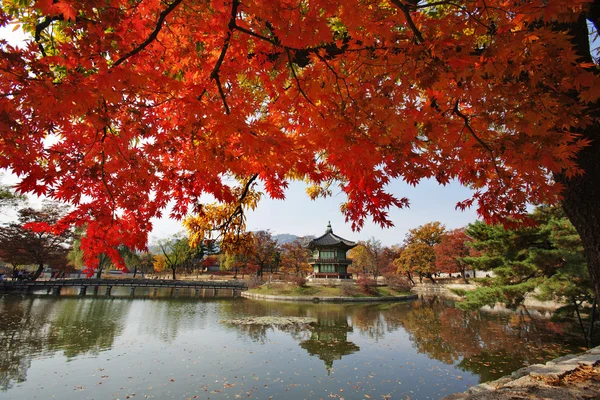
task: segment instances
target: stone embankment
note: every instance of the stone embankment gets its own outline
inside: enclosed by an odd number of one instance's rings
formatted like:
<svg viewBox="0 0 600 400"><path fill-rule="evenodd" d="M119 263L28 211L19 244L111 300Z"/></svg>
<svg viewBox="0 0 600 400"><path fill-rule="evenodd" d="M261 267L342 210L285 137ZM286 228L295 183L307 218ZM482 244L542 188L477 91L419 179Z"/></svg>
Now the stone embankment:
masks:
<svg viewBox="0 0 600 400"><path fill-rule="evenodd" d="M520 369L510 375L491 382L484 383L473 387L463 393L459 393L444 397L440 400L498 400L521 399L539 399L568 400L600 399L600 346L583 353L565 356L548 362L544 365L540 364L534 365Z"/></svg>
<svg viewBox="0 0 600 400"><path fill-rule="evenodd" d="M240 296L252 299L263 300L285 301L300 302L380 302L399 301L412 300L418 298L417 294L412 295L398 296L367 297L342 297L310 296L291 296L269 295L259 294L247 292L242 292Z"/></svg>
<svg viewBox="0 0 600 400"><path fill-rule="evenodd" d="M462 297L458 295L452 290L470 291L477 288L477 285L473 284L455 283L418 283L410 290L413 292L423 296L437 296L454 300L458 300ZM523 303L525 307L538 309L553 310L560 308L561 304L551 301L541 301L536 299L534 295L527 294Z"/></svg>

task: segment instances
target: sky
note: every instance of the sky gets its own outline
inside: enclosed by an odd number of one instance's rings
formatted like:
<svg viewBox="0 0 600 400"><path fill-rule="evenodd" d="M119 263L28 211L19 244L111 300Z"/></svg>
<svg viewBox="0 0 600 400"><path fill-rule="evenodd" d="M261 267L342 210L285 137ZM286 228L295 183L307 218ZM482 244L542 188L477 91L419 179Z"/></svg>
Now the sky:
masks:
<svg viewBox="0 0 600 400"><path fill-rule="evenodd" d="M388 190L399 198L406 197L410 200L410 208L390 210L389 215L395 227L384 229L368 220L360 232L353 232L350 223L346 223L343 215L340 210L340 206L346 199L343 193L339 192L329 198L311 201L304 191L304 183L292 182L286 192L286 200L272 200L264 197L257 209L247 214L247 230L268 230L273 234L291 233L300 236L312 235L319 236L324 233L329 221L335 234L352 241L366 240L373 237L381 241L385 245L401 244L408 230L431 221L440 221L449 229L459 228L477 220L475 210L460 211L455 209L456 203L471 197L471 191L456 183L452 183L444 187L439 185L434 181L424 181L415 188L396 179L388 185ZM184 230L180 222L165 218L152 220L154 228L149 236L151 243L158 239L167 237ZM18 30L13 32L11 26L0 29L0 38L8 40L12 45L23 45L24 39L23 31ZM14 184L18 179L3 171L0 181L4 184ZM6 212L0 216L0 221L6 221L14 218L14 213ZM41 204L40 199L30 198L30 202L33 206Z"/></svg>
<svg viewBox="0 0 600 400"><path fill-rule="evenodd" d="M267 230L274 234L290 233L298 236L317 235L324 234L329 221L335 234L352 241L367 240L373 237L381 241L383 245L389 246L402 243L409 230L432 221L440 221L448 230L463 227L477 219L475 210L469 209L462 211L455 209L456 203L469 198L473 192L455 182L445 186L438 185L434 180L426 180L414 187L397 180L388 185L389 191L399 197L408 197L411 207L402 209L394 208L389 211L389 216L393 223L393 227L384 229L368 220L360 232L351 231L351 223L347 223L340 209L340 205L347 200L342 192L334 193L332 197L312 201L305 192L305 184L300 182L291 182L286 194L286 200L274 200L264 196L256 210L247 212L247 229L251 231ZM185 230L180 222L165 217L160 219L152 219L153 229L149 236L150 244ZM1 171L0 184L11 185L18 181L17 176ZM16 215L14 211L4 211L0 218L0 222L6 222L14 219ZM29 196L29 204L34 207L41 205L42 198Z"/></svg>
<svg viewBox="0 0 600 400"><path fill-rule="evenodd" d="M346 199L344 194L340 192L327 199L310 200L304 191L305 185L299 182L292 182L286 192L286 200L274 200L263 197L257 209L247 213L247 227L249 231L268 230L273 234L289 233L300 236L312 235L319 236L324 233L330 221L335 234L352 241L367 240L373 236L387 246L402 243L408 230L433 221L440 221L449 229L460 228L478 219L475 210L469 209L465 211L455 210L456 203L468 198L473 194L470 190L456 183L452 183L444 187L439 185L434 181L426 180L415 188L397 180L388 185L388 190L399 197L408 197L410 201L410 208L390 210L389 215L395 227L384 229L368 220L360 232L352 232L351 223L347 223L339 207ZM154 228L150 236L158 238L181 231L181 224L174 220L162 219L153 221Z"/></svg>

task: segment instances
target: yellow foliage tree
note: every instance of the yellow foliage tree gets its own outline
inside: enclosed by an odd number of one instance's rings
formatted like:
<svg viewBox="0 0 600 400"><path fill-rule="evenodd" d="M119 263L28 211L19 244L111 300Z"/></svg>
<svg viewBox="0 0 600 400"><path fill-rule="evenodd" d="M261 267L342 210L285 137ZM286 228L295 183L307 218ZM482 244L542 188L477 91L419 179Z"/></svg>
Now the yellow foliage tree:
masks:
<svg viewBox="0 0 600 400"><path fill-rule="evenodd" d="M158 255L154 255L153 259L153 263L154 271L158 273L160 273L165 269L166 265L165 259L164 255L160 254Z"/></svg>

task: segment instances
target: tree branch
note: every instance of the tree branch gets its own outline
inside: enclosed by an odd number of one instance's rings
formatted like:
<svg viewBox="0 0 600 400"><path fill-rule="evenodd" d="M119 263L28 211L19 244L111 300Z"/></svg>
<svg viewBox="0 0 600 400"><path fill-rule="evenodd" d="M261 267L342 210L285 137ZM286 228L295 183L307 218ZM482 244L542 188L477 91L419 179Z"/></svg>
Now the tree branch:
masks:
<svg viewBox="0 0 600 400"><path fill-rule="evenodd" d="M505 182L504 181L503 177L499 169L497 164L496 157L492 148L480 138L477 135L470 125L469 117L462 113L459 109L459 100L457 100L455 104L454 108L452 112L463 120L466 128L476 141L489 152L492 158L492 162L495 170L501 182Z"/></svg>
<svg viewBox="0 0 600 400"><path fill-rule="evenodd" d="M162 28L166 17L184 0L176 0L168 6L165 10L160 13L159 18L155 27L153 31L144 42L123 56L117 60L113 66L114 67L118 66L129 58L135 55L141 51L149 45L153 41L157 38L158 34Z"/></svg>
<svg viewBox="0 0 600 400"><path fill-rule="evenodd" d="M314 103L308 98L306 94L302 88L299 80L296 74L295 70L290 53L289 49L285 49L289 64L290 69L292 73L292 75L296 82L299 91L302 95L310 104L314 106Z"/></svg>
<svg viewBox="0 0 600 400"><path fill-rule="evenodd" d="M35 31L34 40L38 43L38 47L40 51L45 58L46 55L45 50L41 42L41 34L52 22L65 19L62 15L52 17L46 16L44 20L35 26Z"/></svg>
<svg viewBox="0 0 600 400"><path fill-rule="evenodd" d="M218 227L213 230L218 230L222 231L226 230L233 221L235 217L239 216L243 217L244 213L242 203L247 196L254 181L258 178L258 174L253 174L246 183L242 192L238 200L238 204L233 212L226 221L222 223L219 227Z"/></svg>
<svg viewBox="0 0 600 400"><path fill-rule="evenodd" d="M411 30L415 36L417 40L417 44L423 43L425 41L421 33L417 27L412 19L408 6L400 0L392 0L392 3L402 11Z"/></svg>
<svg viewBox="0 0 600 400"><path fill-rule="evenodd" d="M216 82L217 86L225 108L226 114L228 115L230 114L230 110L227 104L225 94L222 87L219 77L219 71L223 62L231 40L232 35L232 31L236 28L236 22L237 12L239 4L239 0L233 0L232 5L230 21L229 21L227 34L225 38L221 53L209 77Z"/></svg>

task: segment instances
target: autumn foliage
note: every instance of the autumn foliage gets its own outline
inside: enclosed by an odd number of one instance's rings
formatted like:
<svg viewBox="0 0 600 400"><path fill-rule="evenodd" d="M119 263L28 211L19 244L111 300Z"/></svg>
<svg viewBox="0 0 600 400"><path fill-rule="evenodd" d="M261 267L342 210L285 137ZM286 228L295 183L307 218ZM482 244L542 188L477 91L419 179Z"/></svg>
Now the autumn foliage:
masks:
<svg viewBox="0 0 600 400"><path fill-rule="evenodd" d="M465 272L468 266L464 258L477 252L466 244L473 239L467 236L464 229L458 229L446 232L442 235L439 243L434 246L435 258L435 264L439 271L452 274L456 273L460 273L464 280Z"/></svg>
<svg viewBox="0 0 600 400"><path fill-rule="evenodd" d="M54 229L87 225L88 232L81 245L90 260L103 252L122 265L116 247L145 248L151 218L161 216L170 201L175 205L170 216L181 219L192 213L187 225L196 244L217 229L232 238L244 223L243 209L252 208L260 196L255 185L259 181L269 197L282 199L289 180L306 180L312 198L328 194L332 184L339 184L347 199L341 210L356 229L368 218L389 227L388 208L408 206L408 199L391 196L385 186L398 177L413 185L429 177L445 185L453 179L474 189L474 196L457 205L460 209L474 204L485 221L523 217L527 203L558 202L562 186L553 181L552 174L574 177L582 172L575 161L576 153L591 141L579 133L595 121L590 109L600 96L600 83L593 64L579 56L569 31L556 26L575 26L591 4L585 0L482 1L361 1L213 0L208 1L52 0L28 1L4 0L0 12L0 27L18 23L31 37L22 48L0 40L0 168L9 168L20 177L19 191L44 195L76 206ZM210 195L219 205L203 205L202 195Z"/></svg>

